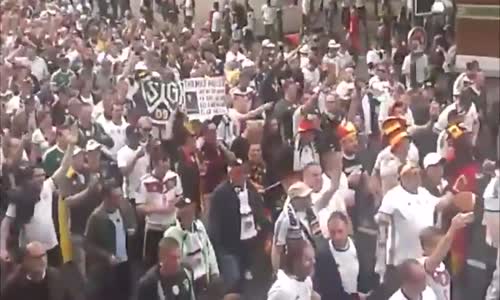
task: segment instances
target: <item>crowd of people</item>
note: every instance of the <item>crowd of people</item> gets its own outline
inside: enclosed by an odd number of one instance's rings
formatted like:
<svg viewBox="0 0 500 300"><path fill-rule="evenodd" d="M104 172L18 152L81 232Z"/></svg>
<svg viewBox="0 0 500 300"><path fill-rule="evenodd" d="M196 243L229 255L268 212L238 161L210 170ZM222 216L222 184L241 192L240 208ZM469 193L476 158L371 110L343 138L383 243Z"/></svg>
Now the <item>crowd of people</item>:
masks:
<svg viewBox="0 0 500 300"><path fill-rule="evenodd" d="M365 1L301 1L302 23L300 33L284 34L282 7L269 0L255 10L249 1L214 1L211 12L198 11L194 1L142 0L140 11L132 14L130 0L91 1L5 0L0 5L0 75L1 131L0 234L1 300L193 300L198 299L351 300L498 300L500 296L500 253L489 285L477 299L465 298L465 291L475 284L466 275L466 264L471 252L472 224L484 224L487 232L485 242L498 250L500 234L498 99L486 98L485 75L477 61L469 61L464 72L458 73L454 65L456 50L453 27L436 18L413 30L404 8L397 17L384 1L379 27L372 31ZM224 78L224 114L200 115L196 97L184 93L184 80ZM323 29L313 25L320 16L326 22ZM264 27L261 33L256 23L258 13ZM195 27L195 16L208 21Z"/></svg>

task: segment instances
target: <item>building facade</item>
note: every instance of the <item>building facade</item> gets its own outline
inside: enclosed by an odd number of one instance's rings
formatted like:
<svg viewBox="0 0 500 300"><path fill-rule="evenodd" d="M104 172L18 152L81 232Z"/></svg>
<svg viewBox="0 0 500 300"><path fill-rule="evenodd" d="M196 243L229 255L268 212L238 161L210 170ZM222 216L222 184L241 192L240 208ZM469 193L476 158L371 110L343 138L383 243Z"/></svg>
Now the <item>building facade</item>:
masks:
<svg viewBox="0 0 500 300"><path fill-rule="evenodd" d="M459 69L465 69L465 63L474 59L478 61L481 67L489 77L500 77L500 4L499 0L456 0L457 6L456 24L457 54L457 59L456 64Z"/></svg>

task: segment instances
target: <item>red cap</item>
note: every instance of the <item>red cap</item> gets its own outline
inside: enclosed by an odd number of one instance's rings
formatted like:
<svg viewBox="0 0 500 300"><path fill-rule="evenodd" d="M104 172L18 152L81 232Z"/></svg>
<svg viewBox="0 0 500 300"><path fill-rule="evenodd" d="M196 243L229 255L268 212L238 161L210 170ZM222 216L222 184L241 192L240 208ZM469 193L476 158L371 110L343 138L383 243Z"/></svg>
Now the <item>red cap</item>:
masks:
<svg viewBox="0 0 500 300"><path fill-rule="evenodd" d="M301 133L313 130L317 129L312 121L307 119L308 118L303 118L299 123L298 132Z"/></svg>

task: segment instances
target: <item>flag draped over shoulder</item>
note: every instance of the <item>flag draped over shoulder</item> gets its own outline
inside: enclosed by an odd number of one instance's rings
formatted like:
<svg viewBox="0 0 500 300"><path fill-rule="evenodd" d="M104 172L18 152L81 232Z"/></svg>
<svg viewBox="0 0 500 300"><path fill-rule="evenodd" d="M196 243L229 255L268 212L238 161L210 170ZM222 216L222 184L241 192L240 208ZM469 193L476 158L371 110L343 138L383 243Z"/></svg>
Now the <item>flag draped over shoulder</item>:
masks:
<svg viewBox="0 0 500 300"><path fill-rule="evenodd" d="M63 263L67 263L73 259L73 252L70 231L69 219L70 217L69 210L65 201L63 197L59 195L58 199L58 203L57 207L58 213L59 237L60 241L59 242L63 259ZM71 178L74 174L74 170L70 167L66 173L66 177Z"/></svg>

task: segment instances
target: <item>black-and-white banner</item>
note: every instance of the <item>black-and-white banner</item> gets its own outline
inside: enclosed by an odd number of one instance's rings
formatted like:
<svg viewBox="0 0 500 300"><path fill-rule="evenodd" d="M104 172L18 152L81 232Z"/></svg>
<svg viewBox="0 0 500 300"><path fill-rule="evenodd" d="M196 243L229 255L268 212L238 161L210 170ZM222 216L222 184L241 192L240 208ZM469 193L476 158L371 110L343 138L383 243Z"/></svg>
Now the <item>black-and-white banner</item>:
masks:
<svg viewBox="0 0 500 300"><path fill-rule="evenodd" d="M184 96L182 82L170 82L166 83L157 78L149 78L138 82L139 87L133 98L134 104L134 108L139 116L149 115L155 124L160 125L166 124L170 119L172 115L179 107L183 107L184 103Z"/></svg>

